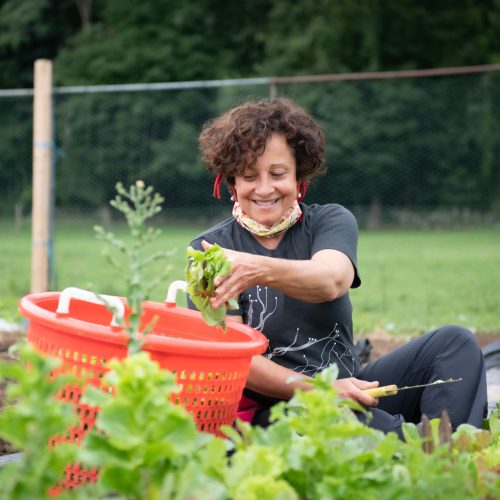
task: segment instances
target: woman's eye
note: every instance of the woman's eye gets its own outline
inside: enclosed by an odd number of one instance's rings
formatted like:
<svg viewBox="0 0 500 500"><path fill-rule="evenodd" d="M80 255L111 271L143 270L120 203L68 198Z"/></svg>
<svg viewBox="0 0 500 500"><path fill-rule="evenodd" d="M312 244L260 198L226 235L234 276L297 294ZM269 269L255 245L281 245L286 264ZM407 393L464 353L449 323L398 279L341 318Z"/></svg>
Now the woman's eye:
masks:
<svg viewBox="0 0 500 500"><path fill-rule="evenodd" d="M244 175L243 178L246 181L250 181L254 179L256 177L252 175Z"/></svg>
<svg viewBox="0 0 500 500"><path fill-rule="evenodd" d="M280 178L284 176L284 173L272 173L272 175L271 173L272 177L276 178Z"/></svg>

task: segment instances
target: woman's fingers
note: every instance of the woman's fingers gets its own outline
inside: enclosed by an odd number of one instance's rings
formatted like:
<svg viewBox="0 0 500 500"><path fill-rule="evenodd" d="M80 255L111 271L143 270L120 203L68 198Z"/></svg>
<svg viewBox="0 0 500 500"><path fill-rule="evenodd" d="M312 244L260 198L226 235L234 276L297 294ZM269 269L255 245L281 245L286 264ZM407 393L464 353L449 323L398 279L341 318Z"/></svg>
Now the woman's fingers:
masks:
<svg viewBox="0 0 500 500"><path fill-rule="evenodd" d="M356 378L352 378L353 383L357 387L362 390L367 389L374 388L379 386L379 382L377 381L369 381L361 380Z"/></svg>
<svg viewBox="0 0 500 500"><path fill-rule="evenodd" d="M214 285L217 287L222 283L227 276L227 275L223 276L219 276L214 279ZM201 244L202 246L205 251L211 248L214 245L202 239ZM221 247L227 258L227 259L231 261L232 259L228 254L228 250L225 249Z"/></svg>
<svg viewBox="0 0 500 500"><path fill-rule="evenodd" d="M229 272L222 276L217 276L214 280L214 284L216 289L211 301L212 308L217 308L239 295L244 290L253 285L256 265L253 261L254 256L243 252L238 252L230 249L222 248L227 259L231 264L231 268ZM201 245L205 251L214 246L205 240L202 240Z"/></svg>
<svg viewBox="0 0 500 500"><path fill-rule="evenodd" d="M379 403L377 399L364 392L364 389L370 388L379 386L377 381L369 382L350 377L352 378L338 379L334 384L339 391L339 395L342 397L354 400L365 406L375 406Z"/></svg>
<svg viewBox="0 0 500 500"><path fill-rule="evenodd" d="M211 303L213 308L217 308L224 304L230 300L237 297L240 292L238 288L232 285L232 280L226 276L219 281L219 285L215 280L216 289L211 299ZM221 282L223 285L219 286Z"/></svg>

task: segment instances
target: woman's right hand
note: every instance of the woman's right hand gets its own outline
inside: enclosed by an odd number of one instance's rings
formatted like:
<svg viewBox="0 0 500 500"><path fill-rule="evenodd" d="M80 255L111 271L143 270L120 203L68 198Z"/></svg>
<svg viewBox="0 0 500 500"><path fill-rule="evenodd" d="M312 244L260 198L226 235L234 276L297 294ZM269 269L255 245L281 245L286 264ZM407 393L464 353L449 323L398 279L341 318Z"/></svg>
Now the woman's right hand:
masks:
<svg viewBox="0 0 500 500"><path fill-rule="evenodd" d="M351 399L367 407L377 406L378 402L378 399L374 398L365 392L364 389L374 388L379 386L379 382L375 381L369 382L352 377L348 378L338 379L333 384L338 391L341 398Z"/></svg>
<svg viewBox="0 0 500 500"><path fill-rule="evenodd" d="M231 270L226 275L217 277L214 281L216 289L211 299L211 306L215 309L228 302L230 299L237 298L241 292L257 284L259 280L259 273L260 267L258 263L259 257L249 253L232 250L221 247L226 257L231 264ZM214 246L203 239L202 244L203 249L206 250Z"/></svg>

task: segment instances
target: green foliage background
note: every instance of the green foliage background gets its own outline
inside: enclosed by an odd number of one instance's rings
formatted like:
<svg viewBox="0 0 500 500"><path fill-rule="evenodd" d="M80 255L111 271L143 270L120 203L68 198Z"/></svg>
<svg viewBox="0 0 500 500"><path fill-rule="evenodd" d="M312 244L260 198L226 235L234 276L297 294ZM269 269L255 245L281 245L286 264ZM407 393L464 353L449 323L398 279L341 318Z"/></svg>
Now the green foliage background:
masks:
<svg viewBox="0 0 500 500"><path fill-rule="evenodd" d="M365 71L381 71L495 63L500 62L500 0L413 1L365 0L258 0L237 3L221 0L145 0L130 4L115 0L0 0L0 88L32 88L33 60L43 57L54 60L56 86L165 82L272 76L286 76ZM327 134L329 176L311 189L311 201L338 201L353 209L363 207L403 207L419 211L449 207L498 215L500 204L500 111L500 72L442 78L280 85L277 92L301 103L323 126ZM196 141L203 122L245 99L267 97L270 90L264 86L246 86L237 88L209 88L160 92L76 94L55 94L57 179L56 204L61 209L92 212L107 203L118 180L130 185L140 176L167 196L174 192L178 214L190 218L213 207L209 180L199 162ZM0 98L0 214L29 213L31 193L31 97L27 97ZM362 225L364 213L356 213Z"/></svg>
<svg viewBox="0 0 500 500"><path fill-rule="evenodd" d="M0 60L3 70L0 75L0 88L19 88L32 86L32 63L35 58L44 57L56 60L58 85L74 85L149 82L248 77L263 75L285 76L303 74L408 69L481 64L499 62L500 40L497 35L500 24L500 4L498 0L443 0L438 2L431 0L304 0L300 2L289 0L255 0L237 3L224 0L199 0L192 2L177 0L145 0L129 3L118 0L0 0Z"/></svg>

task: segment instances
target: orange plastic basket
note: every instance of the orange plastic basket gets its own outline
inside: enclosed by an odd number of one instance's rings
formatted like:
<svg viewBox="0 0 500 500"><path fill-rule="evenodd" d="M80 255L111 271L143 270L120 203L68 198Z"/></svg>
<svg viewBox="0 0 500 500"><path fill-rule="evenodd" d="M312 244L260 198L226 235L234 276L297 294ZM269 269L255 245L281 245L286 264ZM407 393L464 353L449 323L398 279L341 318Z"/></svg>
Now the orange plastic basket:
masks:
<svg viewBox="0 0 500 500"><path fill-rule="evenodd" d="M142 349L150 353L151 358L159 363L162 368L175 372L177 381L182 390L174 396L174 402L183 405L193 416L199 430L219 435L220 425L229 425L233 423L238 405L248 374L252 356L263 353L267 346L267 339L259 332L245 325L229 320L226 333L219 328L207 326L198 312L175 306L175 295L173 303L168 298L166 303L143 302L142 324L146 325L156 318L152 332L146 336ZM113 358L124 358L127 354L127 336L121 327L116 326L112 312L90 292L70 288L61 292L50 292L27 295L20 301L19 310L29 321L27 339L38 351L61 359L63 363L62 370L76 375L97 386L101 385L102 378L107 369L107 361ZM93 427L98 412L97 408L80 403L81 388L67 386L61 395L62 399L73 403L80 420L78 425L69 431L61 430L61 437L54 438L55 442L66 440L80 442L87 431ZM70 488L95 481L97 471L90 471L75 464L67 468L63 487ZM104 296L116 307L125 310L123 298Z"/></svg>

